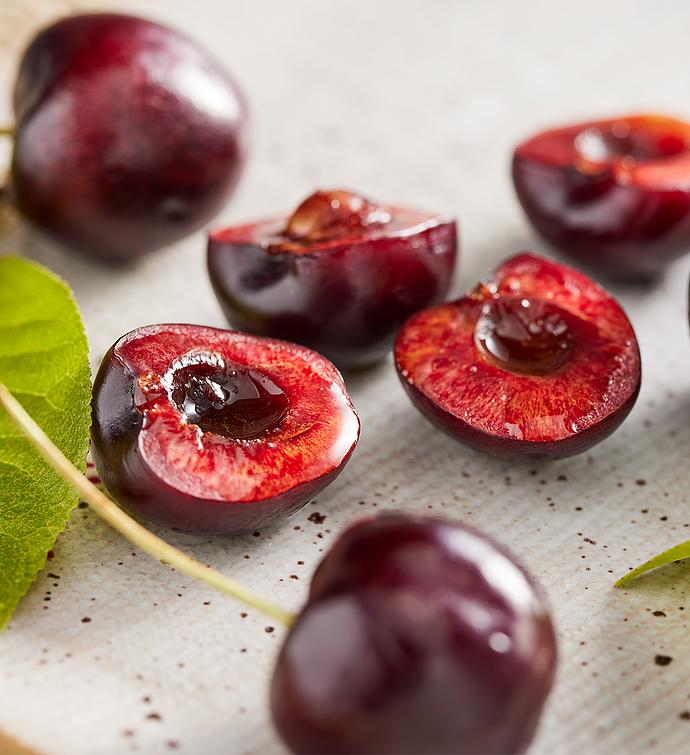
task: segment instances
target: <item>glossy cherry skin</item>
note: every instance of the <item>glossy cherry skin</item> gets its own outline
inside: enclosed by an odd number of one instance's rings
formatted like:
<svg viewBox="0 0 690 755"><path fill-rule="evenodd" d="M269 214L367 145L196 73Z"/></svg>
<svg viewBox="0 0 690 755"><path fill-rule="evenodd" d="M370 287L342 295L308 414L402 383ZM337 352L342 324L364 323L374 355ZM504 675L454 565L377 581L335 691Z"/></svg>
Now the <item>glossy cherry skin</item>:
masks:
<svg viewBox="0 0 690 755"><path fill-rule="evenodd" d="M395 348L395 359L399 377L411 401L423 414L451 436L477 450L508 459L556 459L582 452L607 437L618 427L632 409L639 392L641 376L640 352L632 326L617 301L590 279L568 267L525 252L507 260L493 274L460 300L430 308L411 317L399 331Z"/></svg>
<svg viewBox="0 0 690 755"><path fill-rule="evenodd" d="M514 151L512 170L517 195L527 215L538 231L559 249L607 277L619 279L649 279L657 274L674 259L690 250L690 123L652 114L583 123L543 132L521 143Z"/></svg>
<svg viewBox="0 0 690 755"><path fill-rule="evenodd" d="M343 368L363 367L382 359L391 349L395 331L410 314L444 298L452 280L457 251L457 234L455 221L399 207L379 206L346 191L323 191L310 196L290 218L275 219L218 231L210 235L208 253L209 274L218 299L232 327L256 334L295 341L321 352Z"/></svg>
<svg viewBox="0 0 690 755"><path fill-rule="evenodd" d="M348 461L359 436L359 422L337 369L323 357L300 346L225 330L188 325L161 325L142 327L120 338L105 356L95 381L93 398L92 453L100 477L117 502L141 518L187 531L222 534L254 530L288 517L334 480Z"/></svg>
<svg viewBox="0 0 690 755"><path fill-rule="evenodd" d="M273 676L270 705L277 729L292 752L327 755L441 753L478 755L523 753L532 739L553 681L556 662L556 639L544 598L526 573L507 552L474 530L436 518L397 514L386 514L354 525L339 538L316 571L307 604L284 643Z"/></svg>
<svg viewBox="0 0 690 755"><path fill-rule="evenodd" d="M195 43L173 30L141 18L112 14L68 16L41 31L32 41L21 60L15 89L16 139L12 168L13 189L19 211L38 227L71 248L114 262L128 261L184 237L210 220L225 204L240 177L246 153L246 108L241 93L226 71Z"/></svg>

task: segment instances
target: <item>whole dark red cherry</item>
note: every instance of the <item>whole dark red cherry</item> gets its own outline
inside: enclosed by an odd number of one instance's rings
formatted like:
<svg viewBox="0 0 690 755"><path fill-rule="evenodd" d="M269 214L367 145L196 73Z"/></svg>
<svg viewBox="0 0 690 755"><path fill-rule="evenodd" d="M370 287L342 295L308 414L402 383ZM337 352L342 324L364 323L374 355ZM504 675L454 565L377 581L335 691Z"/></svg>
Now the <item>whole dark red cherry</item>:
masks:
<svg viewBox="0 0 690 755"><path fill-rule="evenodd" d="M274 673L271 689L271 710L278 731L293 752L309 754L428 754L507 755L524 752L534 735L544 703L550 691L556 663L556 638L544 599L530 578L507 552L476 531L442 519L398 514L386 514L354 525L340 537L315 572L308 601L283 645Z"/></svg>
<svg viewBox="0 0 690 755"><path fill-rule="evenodd" d="M414 405L433 422L462 443L505 459L555 459L581 452L607 437L621 424L636 402L641 380L640 353L633 328L619 304L601 287L574 269L525 252L507 260L493 274L460 300L430 308L411 317L399 332L394 352L399 377Z"/></svg>
<svg viewBox="0 0 690 755"><path fill-rule="evenodd" d="M518 145L513 156L512 174L518 197L527 215L538 231L556 247L582 263L612 278L644 279L653 277L674 259L690 250L690 123L653 114L582 123L542 132Z"/></svg>
<svg viewBox="0 0 690 755"><path fill-rule="evenodd" d="M116 501L139 517L183 530L205 533L232 533L260 528L291 515L338 476L354 450L359 434L359 421L338 371L327 359L301 346L225 330L191 325L154 325L137 329L120 338L105 356L95 381L93 400L92 455L100 476Z"/></svg>
<svg viewBox="0 0 690 755"><path fill-rule="evenodd" d="M208 253L209 274L220 303L232 326L252 333L295 341L321 352L342 367L362 367L378 361L390 351L395 332L409 314L444 298L452 279L456 259L457 237L455 221L410 209L379 205L346 190L317 191L300 204L289 218L278 218L216 231L210 235Z"/></svg>
<svg viewBox="0 0 690 755"><path fill-rule="evenodd" d="M226 71L211 56L188 38L164 26L136 17L112 14L69 16L42 30L32 41L21 60L15 91L16 135L12 169L13 189L18 210L38 227L73 249L112 261L127 261L184 237L210 220L224 206L239 178L246 154L246 110L243 97Z"/></svg>

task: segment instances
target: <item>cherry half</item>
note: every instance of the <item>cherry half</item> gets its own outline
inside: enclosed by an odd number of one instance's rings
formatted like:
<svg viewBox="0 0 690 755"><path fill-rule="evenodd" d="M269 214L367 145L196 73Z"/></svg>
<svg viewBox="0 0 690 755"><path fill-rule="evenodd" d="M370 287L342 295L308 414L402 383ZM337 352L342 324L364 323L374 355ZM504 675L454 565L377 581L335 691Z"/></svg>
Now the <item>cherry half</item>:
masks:
<svg viewBox="0 0 690 755"><path fill-rule="evenodd" d="M550 242L579 261L612 278L646 279L655 276L672 260L690 250L690 123L654 114L583 123L542 132L519 144L514 152L512 170L515 189L524 210L536 229Z"/></svg>
<svg viewBox="0 0 690 755"><path fill-rule="evenodd" d="M122 506L145 519L184 530L208 533L229 533L256 529L289 516L335 479L349 459L359 436L359 422L339 373L328 360L300 346L219 329L188 325L157 325L137 329L119 339L104 358L94 385L92 439L92 456L104 484Z"/></svg>
<svg viewBox="0 0 690 755"><path fill-rule="evenodd" d="M569 267L529 254L520 254L504 262L491 277L458 301L430 308L411 317L399 332L394 354L399 377L413 403L428 418L457 439L478 450L506 458L560 458L586 450L612 433L632 409L639 391L641 375L640 356L634 330L619 304L593 281Z"/></svg>
<svg viewBox="0 0 690 755"><path fill-rule="evenodd" d="M336 190L316 192L300 204L290 217L268 220L217 231L209 235L208 266L213 287L231 326L248 332L295 341L321 352L342 367L362 367L379 360L390 351L396 330L411 313L443 299L451 283L457 252L457 234L455 221L409 209L380 205L351 192Z"/></svg>
<svg viewBox="0 0 690 755"><path fill-rule="evenodd" d="M21 60L15 91L16 134L12 170L13 193L20 212L37 226L71 248L115 262L128 261L184 237L210 220L224 205L238 182L246 152L246 110L243 97L226 71L198 45L173 30L141 18L114 14L92 14L67 17L42 30L32 41Z"/></svg>
<svg viewBox="0 0 690 755"><path fill-rule="evenodd" d="M507 755L524 752L532 739L553 680L556 662L556 639L544 598L526 573L507 552L474 530L436 518L396 514L386 514L353 525L337 540L314 574L308 601L283 645L274 673L271 690L271 709L278 731L293 752L309 754L464 753L468 755Z"/></svg>

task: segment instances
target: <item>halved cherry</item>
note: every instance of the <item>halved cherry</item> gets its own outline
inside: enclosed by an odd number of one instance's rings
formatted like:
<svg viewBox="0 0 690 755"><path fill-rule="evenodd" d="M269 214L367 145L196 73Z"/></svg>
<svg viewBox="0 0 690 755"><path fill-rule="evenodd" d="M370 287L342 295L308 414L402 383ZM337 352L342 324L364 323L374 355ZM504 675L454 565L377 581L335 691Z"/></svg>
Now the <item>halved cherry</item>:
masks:
<svg viewBox="0 0 690 755"><path fill-rule="evenodd" d="M102 480L119 504L144 518L184 530L212 533L238 532L262 527L292 514L338 476L353 451L359 435L359 422L337 369L325 358L301 346L225 330L189 325L153 325L134 330L117 341L103 360L94 387L92 439L93 457Z"/></svg>
<svg viewBox="0 0 690 755"><path fill-rule="evenodd" d="M213 232L209 238L208 263L213 288L232 326L252 333L291 340L314 348L344 367L360 367L381 359L391 348L395 331L411 313L443 299L451 283L457 252L456 221L415 210L379 205L350 191L317 191L300 204L290 217L262 221Z"/></svg>
<svg viewBox="0 0 690 755"><path fill-rule="evenodd" d="M512 170L517 195L527 215L539 232L559 249L613 278L647 278L656 274L672 260L690 250L690 123L653 114L582 123L542 132L518 145L514 152Z"/></svg>
<svg viewBox="0 0 690 755"><path fill-rule="evenodd" d="M631 410L639 391L641 374L639 349L633 328L619 304L594 282L573 269L530 254L519 254L504 262L493 275L460 300L430 308L411 317L401 329L395 347L396 364L401 381L414 404L431 420L457 439L474 448L506 458L559 458L586 450L615 430Z"/></svg>

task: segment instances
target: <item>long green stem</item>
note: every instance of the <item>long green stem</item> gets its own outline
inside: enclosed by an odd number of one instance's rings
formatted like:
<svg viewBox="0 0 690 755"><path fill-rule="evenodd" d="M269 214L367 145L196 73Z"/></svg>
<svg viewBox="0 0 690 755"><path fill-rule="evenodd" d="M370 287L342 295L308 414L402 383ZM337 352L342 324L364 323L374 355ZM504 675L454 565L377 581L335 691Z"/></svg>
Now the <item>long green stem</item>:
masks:
<svg viewBox="0 0 690 755"><path fill-rule="evenodd" d="M199 580L267 615L288 627L294 623L294 615L253 593L232 579L192 558L155 535L135 521L89 481L60 451L4 385L0 382L0 405L5 409L19 429L35 447L41 455L75 490L99 516L128 540L156 559L184 574Z"/></svg>

